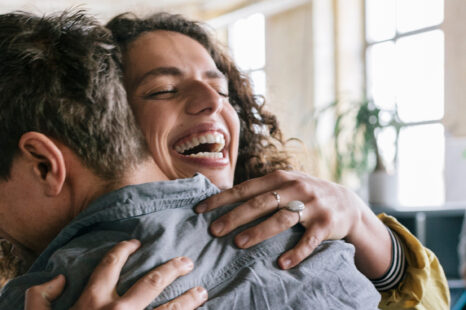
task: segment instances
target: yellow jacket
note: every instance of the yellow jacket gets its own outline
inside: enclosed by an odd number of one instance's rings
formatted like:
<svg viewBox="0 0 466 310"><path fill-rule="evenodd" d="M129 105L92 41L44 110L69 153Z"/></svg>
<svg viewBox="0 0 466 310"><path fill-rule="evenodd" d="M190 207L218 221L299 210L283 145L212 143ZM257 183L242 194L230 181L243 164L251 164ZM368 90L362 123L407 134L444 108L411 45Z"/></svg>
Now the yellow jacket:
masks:
<svg viewBox="0 0 466 310"><path fill-rule="evenodd" d="M447 281L443 269L434 253L422 245L419 240L415 237L393 217L383 214L377 216L393 231L397 233L404 249L406 255L407 263L406 273L404 278L400 284L394 289L381 293L382 297L379 307L382 309L418 309L435 310L450 309L450 296Z"/></svg>

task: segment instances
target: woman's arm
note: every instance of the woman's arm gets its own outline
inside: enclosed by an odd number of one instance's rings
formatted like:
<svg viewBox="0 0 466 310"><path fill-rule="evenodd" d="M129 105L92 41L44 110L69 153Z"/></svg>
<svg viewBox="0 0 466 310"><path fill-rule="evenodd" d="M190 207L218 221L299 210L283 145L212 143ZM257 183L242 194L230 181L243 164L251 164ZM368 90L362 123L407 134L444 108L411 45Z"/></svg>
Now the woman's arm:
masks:
<svg viewBox="0 0 466 310"><path fill-rule="evenodd" d="M246 201L211 224L211 233L216 236L222 236L242 225L267 215L272 215L259 224L244 231L235 236L235 243L242 248L250 247L283 231L296 224L299 218L296 213L281 209L291 200L301 200L306 206L302 214L301 223L306 229L302 238L294 248L281 255L278 263L283 268L291 268L309 256L312 252L324 239L344 239L355 246L355 261L359 270L370 279L377 280L396 270L401 271L383 286L391 289L381 292L382 300L380 305L381 309L448 309L449 293L446 279L438 260L432 252L425 247L401 225L392 218L382 215L378 218L358 196L344 187L297 172L278 171L262 177L249 180L219 194L209 198L195 208L199 212L206 212L224 205L244 201ZM392 230L392 239L387 227ZM401 265L397 269L396 261ZM276 193L280 198L279 204Z"/></svg>
<svg viewBox="0 0 466 310"><path fill-rule="evenodd" d="M202 204L196 207L196 211L205 212L227 204L246 201L211 224L211 233L216 236L223 236L238 227L266 215L273 215L256 226L243 231L235 237L235 244L241 248L247 248L256 244L294 226L299 220L298 214L282 208L292 200L301 200L306 206L302 214L301 223L306 229L302 238L295 247L282 255L278 262L281 267L285 269L291 268L310 255L315 248L324 240L333 239L345 239L356 247L355 259L357 266L363 274L372 279L379 278L389 269L391 262L392 247L389 234L385 226L356 194L344 187L334 183L315 178L299 172L285 171L277 171L263 177L249 180L219 194L206 199ZM279 202L276 195L280 197Z"/></svg>
<svg viewBox="0 0 466 310"><path fill-rule="evenodd" d="M87 285L82 294L72 309L76 310L119 309L143 309L159 295L163 290L167 286L177 278L190 272L193 267L192 261L185 257L175 258L154 269L138 281L122 296L117 296L116 287L120 272L129 256L136 251L140 244L137 240L123 241L109 251L96 268L91 276ZM62 274L53 279L40 285L29 288L26 293L25 310L43 310L52 309L52 301L59 297L65 286L65 278ZM207 291L200 286L187 291L182 295L155 309L195 309L204 303L207 299Z"/></svg>
<svg viewBox="0 0 466 310"><path fill-rule="evenodd" d="M407 266L403 280L394 288L390 290L382 292L382 299L379 305L380 309L446 309L450 309L450 296L447 281L443 269L440 264L438 259L433 252L423 246L419 240L394 218L380 213L379 217L383 223L389 227L398 236L405 251Z"/></svg>

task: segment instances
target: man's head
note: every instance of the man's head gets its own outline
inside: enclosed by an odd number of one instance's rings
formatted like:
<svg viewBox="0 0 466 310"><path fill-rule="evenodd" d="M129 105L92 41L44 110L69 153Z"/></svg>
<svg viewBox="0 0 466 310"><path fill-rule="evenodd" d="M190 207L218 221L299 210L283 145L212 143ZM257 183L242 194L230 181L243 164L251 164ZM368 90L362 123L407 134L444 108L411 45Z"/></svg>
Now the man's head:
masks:
<svg viewBox="0 0 466 310"><path fill-rule="evenodd" d="M77 214L85 201L76 201L94 198L85 196L100 186L110 187L124 177L128 171L149 157L146 146L127 103L125 93L120 81L120 72L114 58L118 57L109 32L96 21L80 12L44 17L18 12L0 16L0 129L2 133L0 137L0 236L11 240L22 248L37 253L68 222Z"/></svg>
<svg viewBox="0 0 466 310"><path fill-rule="evenodd" d="M120 82L120 72L114 61L115 49L110 34L93 19L79 12L73 14L65 13L61 15L41 18L24 13L13 13L0 16L0 127L2 134L0 138L0 148L2 152L0 159L0 178L8 179L14 156L19 153L18 143L23 135L28 132L39 132L62 143L71 149L82 161L84 165L103 178L109 179L121 176L127 166L140 160L144 145L127 104L125 92Z"/></svg>

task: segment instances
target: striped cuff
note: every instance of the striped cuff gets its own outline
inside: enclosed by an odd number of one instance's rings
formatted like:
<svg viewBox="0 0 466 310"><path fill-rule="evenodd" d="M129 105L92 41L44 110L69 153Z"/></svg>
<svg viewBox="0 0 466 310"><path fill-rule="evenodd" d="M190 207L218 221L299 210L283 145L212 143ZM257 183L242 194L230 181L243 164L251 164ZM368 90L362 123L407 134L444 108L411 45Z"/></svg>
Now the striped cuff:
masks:
<svg viewBox="0 0 466 310"><path fill-rule="evenodd" d="M391 231L391 229L387 227L392 243L392 247L393 249L391 265L387 272L381 277L375 280L371 280L375 287L379 291L386 291L392 289L398 285L402 279L404 275L406 267L406 260L404 251L402 247L399 239L397 235Z"/></svg>

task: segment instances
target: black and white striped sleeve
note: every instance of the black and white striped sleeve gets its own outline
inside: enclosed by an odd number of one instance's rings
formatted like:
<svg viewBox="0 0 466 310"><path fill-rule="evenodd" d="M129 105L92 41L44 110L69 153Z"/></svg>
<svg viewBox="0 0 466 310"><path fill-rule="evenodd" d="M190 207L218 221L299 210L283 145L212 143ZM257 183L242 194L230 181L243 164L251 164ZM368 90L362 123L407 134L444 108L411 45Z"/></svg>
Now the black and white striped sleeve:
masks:
<svg viewBox="0 0 466 310"><path fill-rule="evenodd" d="M405 273L406 265L406 259L405 254L400 241L397 235L391 231L391 229L387 227L391 240L393 249L391 265L387 272L381 277L377 279L371 280L375 287L379 291L386 291L391 289L395 287L399 284L403 277Z"/></svg>

